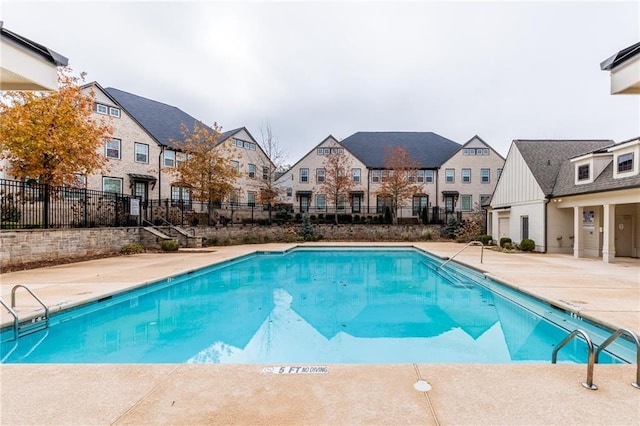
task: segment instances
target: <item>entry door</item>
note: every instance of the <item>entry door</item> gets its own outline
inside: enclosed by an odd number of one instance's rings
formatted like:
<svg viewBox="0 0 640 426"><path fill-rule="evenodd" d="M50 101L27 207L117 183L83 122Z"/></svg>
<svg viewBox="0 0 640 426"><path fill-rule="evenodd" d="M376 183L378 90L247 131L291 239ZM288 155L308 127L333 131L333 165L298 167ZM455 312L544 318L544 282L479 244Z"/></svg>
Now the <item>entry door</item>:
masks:
<svg viewBox="0 0 640 426"><path fill-rule="evenodd" d="M498 223L499 238L497 239L504 237L508 237L509 235L509 225L510 221L509 218L499 218Z"/></svg>
<svg viewBox="0 0 640 426"><path fill-rule="evenodd" d="M628 214L623 216L616 216L615 243L615 248L616 256L626 257L630 257L633 255L632 250L632 240L633 236L632 227L632 217Z"/></svg>
<svg viewBox="0 0 640 426"><path fill-rule="evenodd" d="M310 197L306 195L300 195L300 212L308 212L309 209Z"/></svg>

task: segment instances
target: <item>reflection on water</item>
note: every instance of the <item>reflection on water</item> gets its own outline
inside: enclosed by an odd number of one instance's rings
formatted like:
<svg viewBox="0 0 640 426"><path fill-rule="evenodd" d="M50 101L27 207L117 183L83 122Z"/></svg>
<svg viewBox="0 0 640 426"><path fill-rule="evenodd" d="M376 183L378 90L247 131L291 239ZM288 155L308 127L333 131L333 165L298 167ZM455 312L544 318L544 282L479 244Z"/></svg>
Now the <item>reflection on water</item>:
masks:
<svg viewBox="0 0 640 426"><path fill-rule="evenodd" d="M295 251L285 255L254 256L227 266L214 268L173 280L171 285L146 294L131 295L111 302L111 306L83 315L68 316L65 321L51 327L45 339L42 332L23 337L17 342L2 343L3 362L110 363L376 363L443 362L500 363L519 361L550 362L552 349L568 333L463 277L441 276L428 258L413 250L354 251ZM578 339L572 347L559 353L559 360L586 361L586 346Z"/></svg>

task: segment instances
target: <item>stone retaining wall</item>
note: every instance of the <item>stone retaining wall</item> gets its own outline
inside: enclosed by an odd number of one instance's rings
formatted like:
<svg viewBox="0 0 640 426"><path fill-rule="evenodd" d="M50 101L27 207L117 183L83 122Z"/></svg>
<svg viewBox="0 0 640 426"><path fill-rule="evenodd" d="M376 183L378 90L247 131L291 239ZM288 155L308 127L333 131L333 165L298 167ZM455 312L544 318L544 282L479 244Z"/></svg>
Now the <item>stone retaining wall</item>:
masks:
<svg viewBox="0 0 640 426"><path fill-rule="evenodd" d="M135 242L149 248L159 248L160 239L140 228L134 227L123 228L60 229L42 230L17 230L0 232L0 269L36 262L50 261L118 252L126 244ZM323 240L346 241L421 241L440 238L440 226L406 225L314 225L315 233L323 236ZM301 225L273 226L236 225L226 227L201 227L185 228L194 234L217 244L235 244L265 242L295 242Z"/></svg>
<svg viewBox="0 0 640 426"><path fill-rule="evenodd" d="M140 228L132 227L121 228L62 229L40 230L26 230L4 231L0 232L0 270L10 266L17 266L22 264L97 255L118 252L123 245L140 241Z"/></svg>

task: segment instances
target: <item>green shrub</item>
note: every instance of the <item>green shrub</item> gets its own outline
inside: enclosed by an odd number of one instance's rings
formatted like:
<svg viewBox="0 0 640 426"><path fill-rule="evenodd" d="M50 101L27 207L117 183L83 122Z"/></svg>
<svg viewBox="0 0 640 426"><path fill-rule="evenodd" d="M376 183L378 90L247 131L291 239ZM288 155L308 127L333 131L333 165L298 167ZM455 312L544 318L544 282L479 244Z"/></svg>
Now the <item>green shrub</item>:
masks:
<svg viewBox="0 0 640 426"><path fill-rule="evenodd" d="M505 245L506 243L511 244L512 242L511 238L507 237L501 237L499 241L499 244L501 248L506 248Z"/></svg>
<svg viewBox="0 0 640 426"><path fill-rule="evenodd" d="M488 245L492 239L492 236L490 235L483 234L478 237L478 240L484 244L484 245Z"/></svg>
<svg viewBox="0 0 640 426"><path fill-rule="evenodd" d="M178 251L179 247L179 243L177 241L173 240L163 240L161 244L161 250L167 252L171 252Z"/></svg>
<svg viewBox="0 0 640 426"><path fill-rule="evenodd" d="M136 254L145 252L144 248L141 244L137 243L129 243L121 247L120 252L120 253L128 255L131 254Z"/></svg>
<svg viewBox="0 0 640 426"><path fill-rule="evenodd" d="M460 225L456 218L454 217L450 217L447 222L442 228L442 234L448 237L449 238L455 238L457 232L460 226Z"/></svg>
<svg viewBox="0 0 640 426"><path fill-rule="evenodd" d="M520 250L525 251L533 251L535 248L535 243L533 240L529 239L524 239L520 242L519 246Z"/></svg>
<svg viewBox="0 0 640 426"><path fill-rule="evenodd" d="M513 248L513 246L511 242L505 242L503 246L502 247L503 249L508 250L512 250Z"/></svg>

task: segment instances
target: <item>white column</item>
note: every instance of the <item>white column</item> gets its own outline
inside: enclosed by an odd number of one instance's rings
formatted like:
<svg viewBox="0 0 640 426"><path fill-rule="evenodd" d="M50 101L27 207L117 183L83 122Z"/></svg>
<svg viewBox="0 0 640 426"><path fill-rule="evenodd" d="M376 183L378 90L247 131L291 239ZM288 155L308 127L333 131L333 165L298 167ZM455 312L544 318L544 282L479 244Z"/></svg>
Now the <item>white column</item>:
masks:
<svg viewBox="0 0 640 426"><path fill-rule="evenodd" d="M615 263L615 205L606 204L602 207L604 211L603 216L602 227L603 235L602 260L607 263Z"/></svg>
<svg viewBox="0 0 640 426"><path fill-rule="evenodd" d="M574 257L577 258L583 257L583 244L581 236L582 231L583 211L583 207L577 206L573 207L574 213L574 221L573 219L574 230L573 249Z"/></svg>

